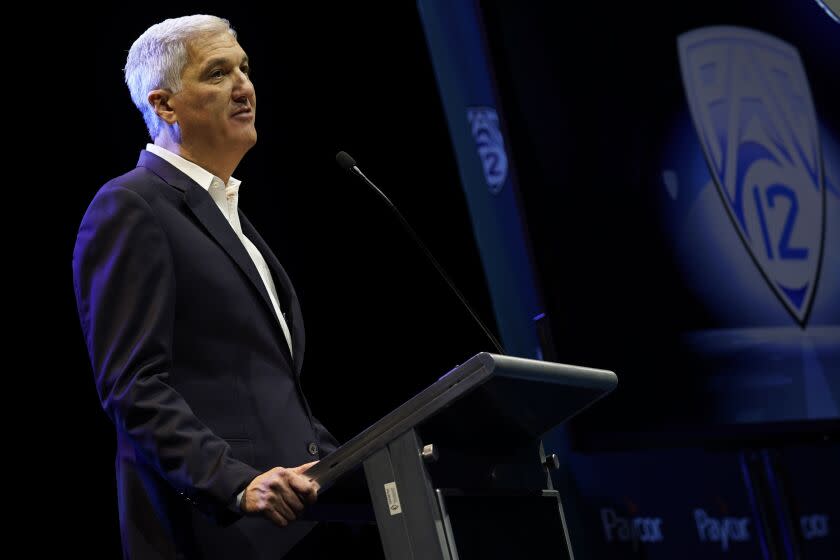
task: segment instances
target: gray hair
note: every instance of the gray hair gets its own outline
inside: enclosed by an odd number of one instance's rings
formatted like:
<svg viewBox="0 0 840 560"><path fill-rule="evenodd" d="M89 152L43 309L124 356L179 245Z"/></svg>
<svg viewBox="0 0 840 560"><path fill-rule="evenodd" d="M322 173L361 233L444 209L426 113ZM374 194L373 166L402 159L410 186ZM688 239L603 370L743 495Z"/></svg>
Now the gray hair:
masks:
<svg viewBox="0 0 840 560"><path fill-rule="evenodd" d="M236 32L231 28L228 20L211 15L193 15L165 20L150 27L134 42L129 51L124 71L126 83L129 89L132 100L142 114L152 140L156 138L165 123L157 114L147 98L150 91L157 89L167 89L176 94L182 88L181 75L188 61L187 44L203 35L228 31L236 39Z"/></svg>

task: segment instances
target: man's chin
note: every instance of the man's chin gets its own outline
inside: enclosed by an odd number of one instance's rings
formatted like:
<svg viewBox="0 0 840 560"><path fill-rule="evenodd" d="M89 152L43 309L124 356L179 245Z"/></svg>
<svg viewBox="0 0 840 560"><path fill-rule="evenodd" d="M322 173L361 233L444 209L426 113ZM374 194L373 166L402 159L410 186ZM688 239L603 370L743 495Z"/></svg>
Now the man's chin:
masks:
<svg viewBox="0 0 840 560"><path fill-rule="evenodd" d="M255 145L257 141L257 134L255 130L253 130L249 133L240 135L235 142L247 151Z"/></svg>

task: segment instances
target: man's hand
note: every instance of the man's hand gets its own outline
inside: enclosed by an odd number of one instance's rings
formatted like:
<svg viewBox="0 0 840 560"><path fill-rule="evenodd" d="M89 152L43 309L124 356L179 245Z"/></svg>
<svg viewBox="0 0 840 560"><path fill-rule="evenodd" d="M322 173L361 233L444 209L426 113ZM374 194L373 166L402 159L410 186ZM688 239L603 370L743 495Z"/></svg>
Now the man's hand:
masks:
<svg viewBox="0 0 840 560"><path fill-rule="evenodd" d="M304 509L304 504L311 504L316 501L319 485L307 477L303 473L319 461L314 461L292 468L277 467L260 475L253 479L246 489L241 500L240 507L246 514L262 514L280 527L284 527L296 519L298 514Z"/></svg>

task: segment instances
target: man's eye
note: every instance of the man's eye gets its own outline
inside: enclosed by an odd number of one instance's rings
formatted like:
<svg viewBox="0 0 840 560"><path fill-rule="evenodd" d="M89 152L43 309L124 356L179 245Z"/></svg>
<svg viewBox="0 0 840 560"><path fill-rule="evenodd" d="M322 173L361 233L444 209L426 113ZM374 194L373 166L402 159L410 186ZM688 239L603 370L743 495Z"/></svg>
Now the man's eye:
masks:
<svg viewBox="0 0 840 560"><path fill-rule="evenodd" d="M243 66L241 69L242 72L247 75L250 75L250 67L248 66Z"/></svg>
<svg viewBox="0 0 840 560"><path fill-rule="evenodd" d="M223 76L224 72L220 69L213 71L210 76L214 78L221 77Z"/></svg>

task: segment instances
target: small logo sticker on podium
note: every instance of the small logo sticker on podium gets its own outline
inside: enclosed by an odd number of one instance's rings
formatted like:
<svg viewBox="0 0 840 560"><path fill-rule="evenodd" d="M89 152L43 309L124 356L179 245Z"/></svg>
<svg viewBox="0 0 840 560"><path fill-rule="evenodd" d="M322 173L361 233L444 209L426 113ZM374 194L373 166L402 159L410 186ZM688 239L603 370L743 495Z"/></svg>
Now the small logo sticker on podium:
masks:
<svg viewBox="0 0 840 560"><path fill-rule="evenodd" d="M393 515L401 514L402 512L401 506L395 482L391 482L384 484L384 487L390 514Z"/></svg>

